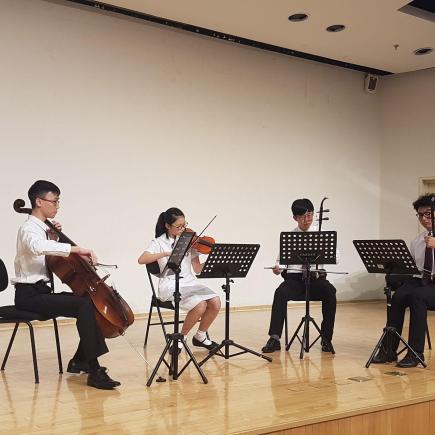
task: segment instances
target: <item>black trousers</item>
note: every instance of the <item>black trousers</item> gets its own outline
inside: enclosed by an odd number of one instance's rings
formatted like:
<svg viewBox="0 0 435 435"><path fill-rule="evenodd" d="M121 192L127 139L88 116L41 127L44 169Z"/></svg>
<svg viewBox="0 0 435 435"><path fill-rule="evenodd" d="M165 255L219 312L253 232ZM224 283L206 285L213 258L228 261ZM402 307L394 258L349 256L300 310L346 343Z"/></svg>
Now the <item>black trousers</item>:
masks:
<svg viewBox="0 0 435 435"><path fill-rule="evenodd" d="M409 307L410 311L410 317L408 341L411 347L417 352L423 353L424 349L427 318L427 309L435 309L435 284L424 286L420 278L412 278L397 289L392 299L391 313L390 322L397 330L401 334L402 332L406 308ZM399 344L399 340L395 338L392 344L393 350L397 350Z"/></svg>
<svg viewBox="0 0 435 435"><path fill-rule="evenodd" d="M281 338L285 317L287 310L287 304L289 300L300 301L305 300L305 284L302 278L302 274L287 274L284 281L275 291L270 322L269 335L277 335ZM310 283L310 300L322 302L322 310L323 320L321 326L322 336L327 340L332 341L336 309L336 289L327 279L323 278L312 279Z"/></svg>
<svg viewBox="0 0 435 435"><path fill-rule="evenodd" d="M41 281L35 284L16 284L15 301L16 308L23 310L42 314L48 317L55 317L59 316L77 318L76 324L80 339L79 345L74 358L84 361L90 361L108 352L105 341L96 322L93 304L88 296L78 297L72 294L64 293L51 293L51 288Z"/></svg>

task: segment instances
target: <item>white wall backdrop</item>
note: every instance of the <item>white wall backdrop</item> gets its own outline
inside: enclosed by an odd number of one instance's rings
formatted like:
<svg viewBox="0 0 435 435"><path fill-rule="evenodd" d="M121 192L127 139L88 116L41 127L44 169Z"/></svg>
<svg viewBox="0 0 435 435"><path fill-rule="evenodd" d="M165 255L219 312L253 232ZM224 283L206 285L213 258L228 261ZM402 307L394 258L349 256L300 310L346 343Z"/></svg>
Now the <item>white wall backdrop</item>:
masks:
<svg viewBox="0 0 435 435"><path fill-rule="evenodd" d="M381 225L382 236L394 238L403 238L408 242L413 239L422 228L418 226L412 204L419 194L420 178L435 178L435 68L416 72L390 77L382 82L382 114L383 136L381 186L382 190Z"/></svg>
<svg viewBox="0 0 435 435"><path fill-rule="evenodd" d="M280 231L293 229L289 206L296 197L311 197L318 207L321 197L329 196L330 220L324 229L337 229L342 260L336 269L351 272L347 278L331 278L337 286L340 300L378 297L380 280L366 274L353 248L352 238L379 237L380 220L381 106L379 96L363 92L363 74L205 38L141 22L136 22L40 0L2 0L0 19L0 74L1 218L1 255L12 275L16 232L25 217L12 211L13 199L24 197L31 182L41 178L53 181L62 188L62 205L57 219L63 223L65 233L79 244L95 249L102 262L119 264L119 270L113 274L118 289L136 312L144 312L150 298L143 267L137 265L137 258L152 237L158 213L173 205L183 209L192 228L199 230L216 213L218 217L208 232L220 242L261 243L261 249L249 276L233 285L232 300L234 306L271 304L273 292L280 280L262 267L272 265L277 254ZM13 288L0 295L0 304L13 301ZM215 279L207 284L220 291L221 282Z"/></svg>

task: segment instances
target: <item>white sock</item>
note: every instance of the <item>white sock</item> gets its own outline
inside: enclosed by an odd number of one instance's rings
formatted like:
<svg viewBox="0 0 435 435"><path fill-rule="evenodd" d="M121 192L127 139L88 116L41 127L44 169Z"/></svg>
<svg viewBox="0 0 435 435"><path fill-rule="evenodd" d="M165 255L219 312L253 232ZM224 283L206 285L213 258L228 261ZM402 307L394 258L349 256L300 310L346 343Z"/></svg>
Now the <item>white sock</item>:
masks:
<svg viewBox="0 0 435 435"><path fill-rule="evenodd" d="M183 347L183 345L181 340L180 339L177 343L179 349L182 349ZM187 340L186 339L186 336L183 336L183 341Z"/></svg>
<svg viewBox="0 0 435 435"><path fill-rule="evenodd" d="M207 332L205 331L200 331L199 328L195 335L195 338L202 343L206 345L210 345L211 343L211 342L207 337Z"/></svg>

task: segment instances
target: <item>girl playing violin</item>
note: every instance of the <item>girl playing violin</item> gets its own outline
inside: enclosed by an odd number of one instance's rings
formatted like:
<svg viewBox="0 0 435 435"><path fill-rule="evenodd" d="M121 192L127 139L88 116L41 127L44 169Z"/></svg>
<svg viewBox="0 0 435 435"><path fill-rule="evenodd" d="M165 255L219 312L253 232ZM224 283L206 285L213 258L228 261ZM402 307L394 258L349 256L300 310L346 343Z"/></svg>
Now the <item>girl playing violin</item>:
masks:
<svg viewBox="0 0 435 435"><path fill-rule="evenodd" d="M181 297L180 308L188 312L183 324L181 332L184 338L200 319L198 330L192 340L193 345L211 350L219 344L210 340L207 336L208 329L215 319L220 309L221 305L219 296L209 288L199 283L192 270L199 275L204 265L200 263L199 255L195 249L191 248L182 261L179 285ZM184 214L180 209L173 207L161 213L156 224L155 237L147 248L138 259L139 264L149 264L157 261L161 271L163 271L177 239L187 226ZM158 287L159 297L162 301L173 300L173 295L175 288L175 275L165 272L160 278ZM180 350L183 344L179 343Z"/></svg>

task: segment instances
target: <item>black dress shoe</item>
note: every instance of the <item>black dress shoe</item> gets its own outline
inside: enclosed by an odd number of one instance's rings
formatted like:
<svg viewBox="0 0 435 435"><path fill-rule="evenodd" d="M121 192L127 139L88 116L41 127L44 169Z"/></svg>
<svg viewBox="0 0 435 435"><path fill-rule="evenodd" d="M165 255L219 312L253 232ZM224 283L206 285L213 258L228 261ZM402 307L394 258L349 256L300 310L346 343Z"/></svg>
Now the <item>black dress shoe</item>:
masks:
<svg viewBox="0 0 435 435"><path fill-rule="evenodd" d="M195 337L193 337L192 340L192 344L195 346L199 347L203 347L211 351L212 350L218 346L220 345L212 340L210 344L206 344L204 343L207 339L206 337L202 342L200 341Z"/></svg>
<svg viewBox="0 0 435 435"><path fill-rule="evenodd" d="M89 366L88 362L71 359L68 364L67 371L69 373L73 373L77 374L82 372L87 373L89 372Z"/></svg>
<svg viewBox="0 0 435 435"><path fill-rule="evenodd" d="M326 352L330 353L335 354L335 351L331 342L326 340L321 342L321 348L322 352Z"/></svg>
<svg viewBox="0 0 435 435"><path fill-rule="evenodd" d="M107 373L107 369L101 366L96 373L92 374L92 373L88 374L87 385L95 388L109 390L121 385L121 383L110 378Z"/></svg>
<svg viewBox="0 0 435 435"><path fill-rule="evenodd" d="M271 353L275 351L280 351L281 349L280 341L274 338L270 337L266 344L262 349L262 352L265 353Z"/></svg>
<svg viewBox="0 0 435 435"><path fill-rule="evenodd" d="M67 372L70 373L78 374L82 372L85 373L89 373L89 366L88 362L72 359L68 362ZM106 369L105 367L102 368Z"/></svg>
<svg viewBox="0 0 435 435"><path fill-rule="evenodd" d="M397 352L393 351L391 351L387 353L385 349L384 348L380 348L378 352L375 356L372 361L372 363L377 364L381 364L389 362L393 362L397 361Z"/></svg>
<svg viewBox="0 0 435 435"><path fill-rule="evenodd" d="M397 367L405 368L409 368L418 366L419 362L417 358L414 355L414 354L408 351L406 355L402 360L397 363ZM417 355L422 359L420 360L424 361L424 354L422 353L417 352Z"/></svg>

